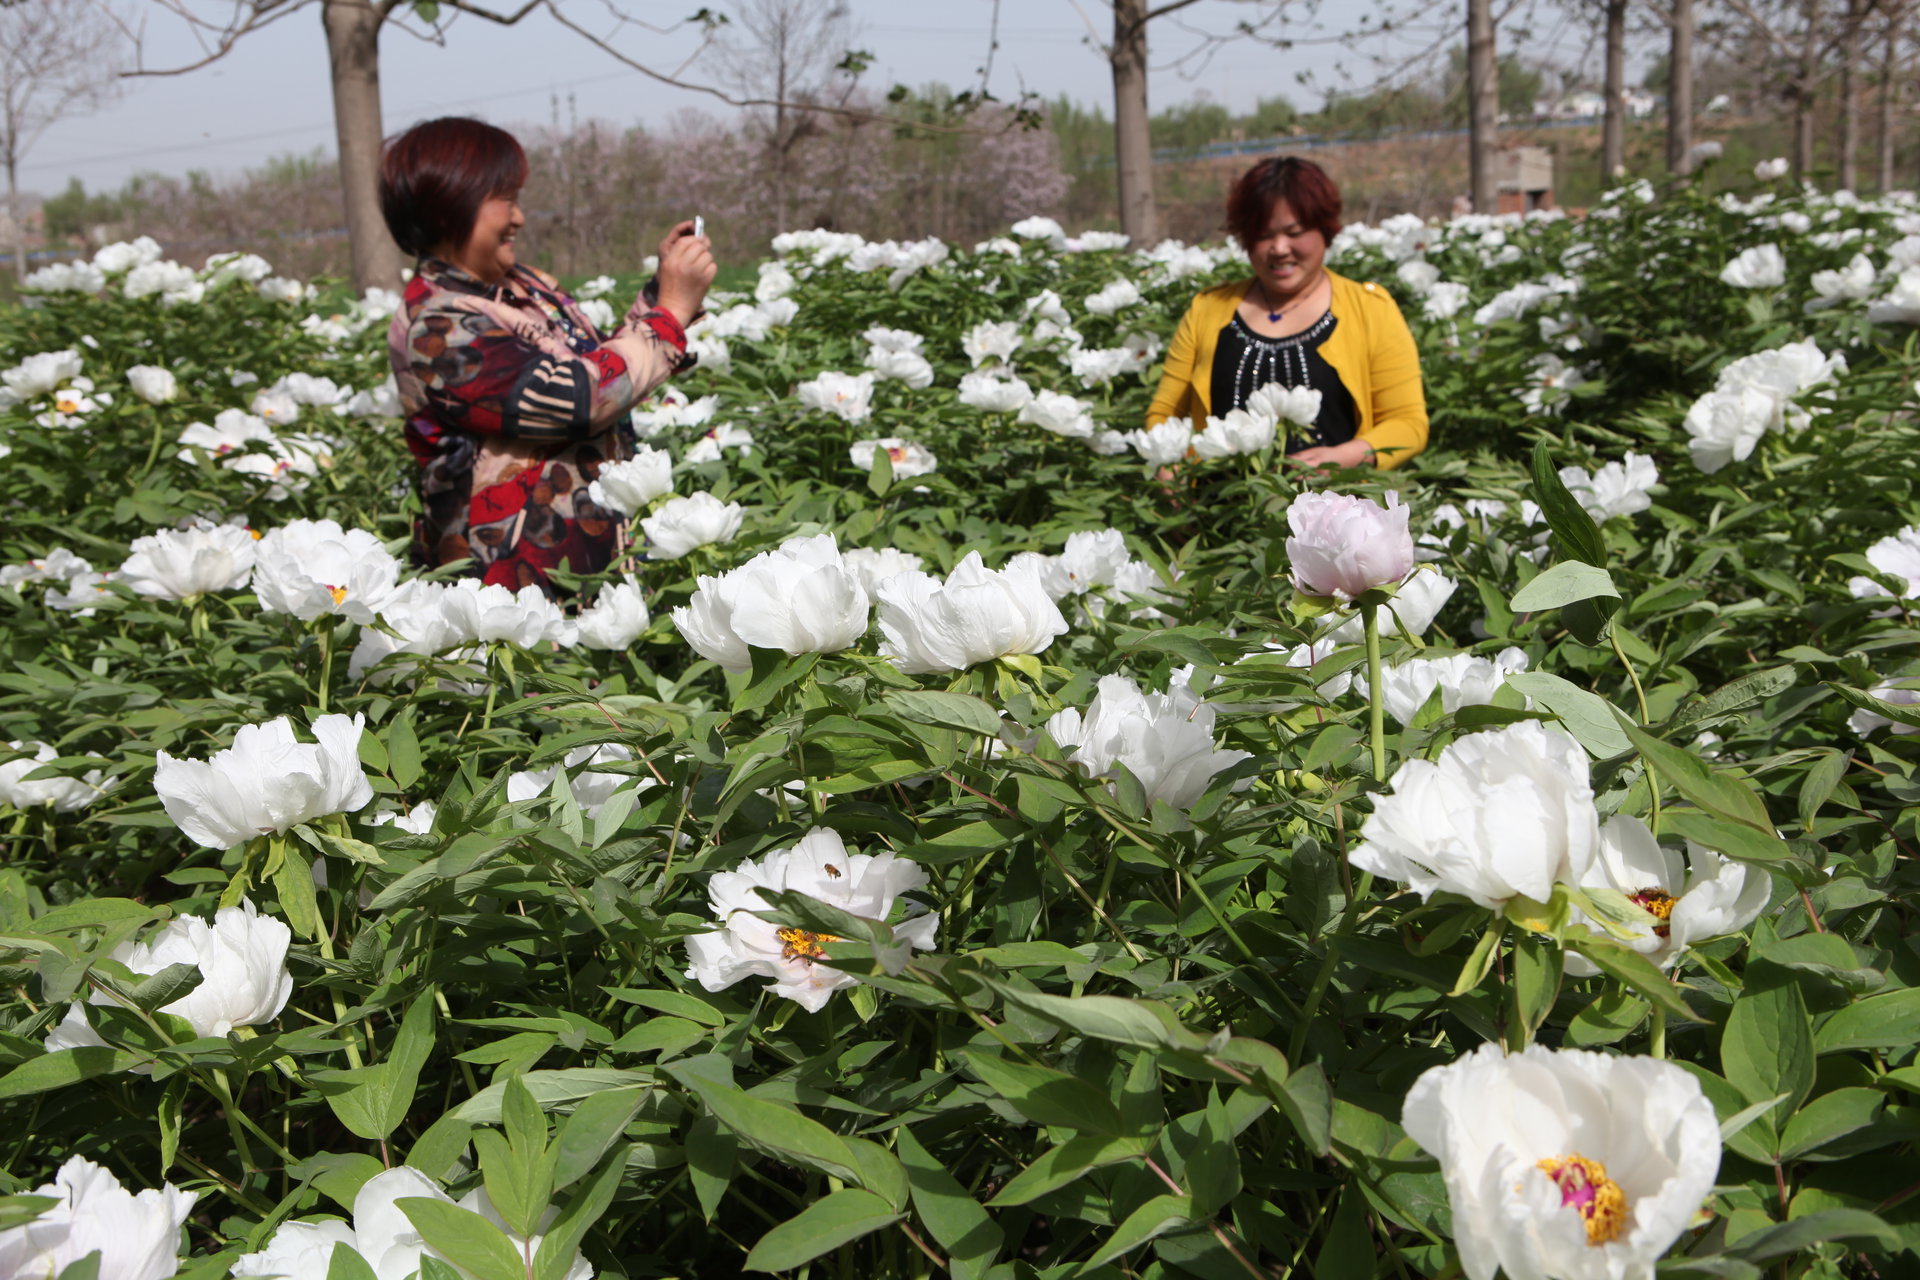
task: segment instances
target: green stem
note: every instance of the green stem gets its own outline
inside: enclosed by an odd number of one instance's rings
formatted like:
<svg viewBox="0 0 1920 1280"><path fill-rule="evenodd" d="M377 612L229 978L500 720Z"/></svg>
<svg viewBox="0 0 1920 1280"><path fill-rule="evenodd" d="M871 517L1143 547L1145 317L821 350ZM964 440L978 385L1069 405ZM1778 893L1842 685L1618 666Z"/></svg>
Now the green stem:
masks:
<svg viewBox="0 0 1920 1280"><path fill-rule="evenodd" d="M1380 642L1378 619L1378 604L1362 603L1361 608L1364 624L1369 690L1369 733L1374 779L1385 782L1387 774L1384 722L1384 692L1381 679Z"/></svg>
<svg viewBox="0 0 1920 1280"><path fill-rule="evenodd" d="M1666 1057L1666 1014L1664 1009L1656 1005L1652 1008L1651 1015L1652 1020L1649 1052L1653 1058L1662 1059Z"/></svg>
<svg viewBox="0 0 1920 1280"><path fill-rule="evenodd" d="M317 621L318 641L321 653L320 676L316 691L316 703L319 713L326 714L328 710L328 700L333 659L335 619L330 615L325 615Z"/></svg>
<svg viewBox="0 0 1920 1280"><path fill-rule="evenodd" d="M1625 653L1616 629L1609 627L1608 632L1613 649L1627 672L1636 694L1640 722L1645 726L1651 726L1651 719L1643 687L1634 665ZM1643 767L1648 784L1650 797L1650 831L1657 837L1660 829L1662 812L1659 780L1650 763L1643 758Z"/></svg>
<svg viewBox="0 0 1920 1280"><path fill-rule="evenodd" d="M1360 904L1369 896L1373 880L1372 872L1364 872L1350 894L1340 922L1334 935L1328 939L1326 950L1290 1039L1287 1056L1290 1064L1299 1062L1304 1051L1306 1038L1330 983L1337 961L1341 941L1351 935L1357 926Z"/></svg>

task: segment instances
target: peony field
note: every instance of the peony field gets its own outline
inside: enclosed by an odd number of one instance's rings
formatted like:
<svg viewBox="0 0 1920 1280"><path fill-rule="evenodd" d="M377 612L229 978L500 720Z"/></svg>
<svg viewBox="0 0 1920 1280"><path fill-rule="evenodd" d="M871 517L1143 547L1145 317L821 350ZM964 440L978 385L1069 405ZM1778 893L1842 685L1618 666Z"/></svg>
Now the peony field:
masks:
<svg viewBox="0 0 1920 1280"><path fill-rule="evenodd" d="M185 267L142 238L34 273L0 340L0 1280L887 1278L978 1280L1755 1280L1920 1275L1920 199L1802 190L1768 170L1619 188L1588 212L1348 225L1328 262L1395 298L1417 337L1434 433L1427 453L1393 471L1309 472L1283 459L1314 393L1265 395L1223 419L1143 425L1167 340L1197 290L1247 274L1236 244L1140 244L1031 217L976 247L791 231L691 331L699 362L634 415L640 455L599 469L592 498L631 517L630 551L556 600L409 563L416 494L384 343L396 296L286 279L250 252ZM567 282L610 325L648 273Z"/></svg>

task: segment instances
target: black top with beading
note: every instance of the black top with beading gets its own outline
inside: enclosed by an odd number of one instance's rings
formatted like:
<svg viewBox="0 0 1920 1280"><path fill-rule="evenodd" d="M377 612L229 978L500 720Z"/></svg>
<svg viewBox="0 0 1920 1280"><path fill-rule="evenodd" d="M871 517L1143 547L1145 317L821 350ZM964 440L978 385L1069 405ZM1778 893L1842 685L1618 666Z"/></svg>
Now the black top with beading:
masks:
<svg viewBox="0 0 1920 1280"><path fill-rule="evenodd" d="M1289 387L1309 386L1322 391L1321 407L1313 428L1288 440L1288 449L1344 444L1357 434L1358 414L1352 395L1319 350L1338 324L1330 309L1304 331L1278 339L1256 334L1237 313L1219 334L1211 375L1211 410L1217 417L1246 406L1254 391L1275 381Z"/></svg>

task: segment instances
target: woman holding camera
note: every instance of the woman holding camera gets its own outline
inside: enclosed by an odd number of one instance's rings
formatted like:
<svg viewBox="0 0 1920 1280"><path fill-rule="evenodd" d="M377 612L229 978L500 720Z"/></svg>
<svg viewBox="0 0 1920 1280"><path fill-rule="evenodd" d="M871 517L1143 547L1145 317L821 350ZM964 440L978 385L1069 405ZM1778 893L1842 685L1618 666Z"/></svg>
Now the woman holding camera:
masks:
<svg viewBox="0 0 1920 1280"><path fill-rule="evenodd" d="M389 332L389 353L403 407L407 443L421 466L422 517L416 525L415 558L428 567L468 559L487 583L552 590L549 569L587 575L607 568L625 533L621 516L592 502L587 489L602 463L630 458L635 445L628 411L673 373L691 365L684 329L697 317L716 272L710 244L688 221L674 228L660 246L658 274L611 334L601 334L551 276L518 262L514 241L526 220L517 199L529 171L523 149L509 133L474 119L443 118L421 123L388 142L382 164L380 200L387 225L401 248L419 258Z"/></svg>

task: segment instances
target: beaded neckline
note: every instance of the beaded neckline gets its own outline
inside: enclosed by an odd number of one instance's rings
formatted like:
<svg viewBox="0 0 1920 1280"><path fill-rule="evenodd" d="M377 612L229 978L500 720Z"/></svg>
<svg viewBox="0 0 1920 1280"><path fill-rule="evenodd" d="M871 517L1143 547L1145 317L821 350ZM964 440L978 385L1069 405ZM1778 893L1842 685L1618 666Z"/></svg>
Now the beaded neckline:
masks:
<svg viewBox="0 0 1920 1280"><path fill-rule="evenodd" d="M1245 340L1267 349L1291 349L1314 343L1325 337L1332 327L1334 319L1331 307L1314 322L1299 333L1278 338L1258 334L1247 325L1243 317L1236 311L1230 323L1238 329Z"/></svg>

